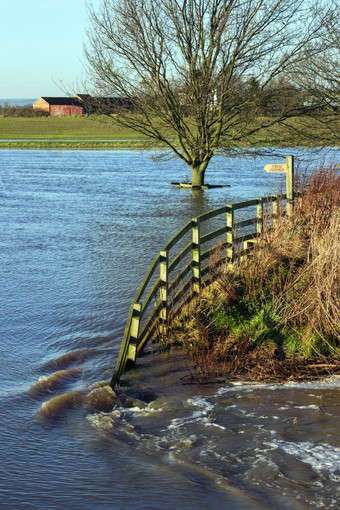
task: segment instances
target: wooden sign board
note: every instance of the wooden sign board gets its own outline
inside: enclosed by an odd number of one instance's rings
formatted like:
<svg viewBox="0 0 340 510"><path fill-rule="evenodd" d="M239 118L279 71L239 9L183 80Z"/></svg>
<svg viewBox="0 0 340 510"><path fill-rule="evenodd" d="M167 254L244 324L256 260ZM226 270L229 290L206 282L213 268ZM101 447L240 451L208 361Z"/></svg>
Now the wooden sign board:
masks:
<svg viewBox="0 0 340 510"><path fill-rule="evenodd" d="M268 173L286 173L287 169L286 164L267 164L264 168L264 170Z"/></svg>

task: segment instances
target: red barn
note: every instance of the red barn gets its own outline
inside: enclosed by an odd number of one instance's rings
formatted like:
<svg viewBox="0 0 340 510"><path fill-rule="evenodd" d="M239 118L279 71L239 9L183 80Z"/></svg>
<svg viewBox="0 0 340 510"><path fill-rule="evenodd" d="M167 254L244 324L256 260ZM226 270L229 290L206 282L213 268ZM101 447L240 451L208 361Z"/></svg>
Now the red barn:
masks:
<svg viewBox="0 0 340 510"><path fill-rule="evenodd" d="M84 106L83 102L75 98L63 97L41 97L33 103L33 108L36 110L43 111L48 113L52 116L60 116L79 115L83 115L84 111Z"/></svg>

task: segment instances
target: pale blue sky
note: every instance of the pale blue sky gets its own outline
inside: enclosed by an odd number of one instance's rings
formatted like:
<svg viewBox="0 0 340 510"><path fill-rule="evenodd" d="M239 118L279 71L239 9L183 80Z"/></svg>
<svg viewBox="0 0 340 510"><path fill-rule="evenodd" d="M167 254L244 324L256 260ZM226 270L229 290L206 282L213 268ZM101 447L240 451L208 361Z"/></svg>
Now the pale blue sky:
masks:
<svg viewBox="0 0 340 510"><path fill-rule="evenodd" d="M83 43L85 39L85 30L89 25L88 16L84 0L0 0L0 98L37 98L41 96L52 96L65 95L58 86L61 80L64 87L72 91L82 80ZM92 3L96 6L100 5L100 0L93 0Z"/></svg>

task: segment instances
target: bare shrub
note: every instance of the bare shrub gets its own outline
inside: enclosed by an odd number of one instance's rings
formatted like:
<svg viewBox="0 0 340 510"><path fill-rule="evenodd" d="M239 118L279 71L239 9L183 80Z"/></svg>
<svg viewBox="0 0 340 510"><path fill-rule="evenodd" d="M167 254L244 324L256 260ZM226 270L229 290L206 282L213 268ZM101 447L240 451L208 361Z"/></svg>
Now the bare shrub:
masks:
<svg viewBox="0 0 340 510"><path fill-rule="evenodd" d="M309 235L316 230L322 233L329 224L333 214L340 206L340 174L336 167L333 165L327 168L322 167L318 170L314 172L310 179L302 185L302 194L300 199L297 204L295 223L301 227L304 235Z"/></svg>
<svg viewBox="0 0 340 510"><path fill-rule="evenodd" d="M324 342L333 352L336 346L330 345L328 338L340 339L340 211L335 211L330 216L329 222L321 233L319 224L315 224L310 236L308 259L294 279L294 292L287 301L284 309L283 318L285 323L302 331L301 336L302 342L309 345L313 349L318 351ZM317 338L321 340L314 346L312 340Z"/></svg>
<svg viewBox="0 0 340 510"><path fill-rule="evenodd" d="M220 251L218 247L210 268L212 282L190 306L190 311L184 310L173 333L177 341L186 348L195 363L200 376L213 377L224 375L238 377L246 373L248 378L262 380L280 380L290 377L303 378L328 373L329 367L334 371L340 369L339 351L340 335L340 176L335 167L317 170L305 184L291 219L282 214L273 219L271 215L264 220L264 230L253 250L251 255L239 258L232 266L228 264L221 268L218 262ZM332 357L331 365L326 357Z"/></svg>
<svg viewBox="0 0 340 510"><path fill-rule="evenodd" d="M50 115L48 114L50 113L39 110L32 109L34 108L30 106L22 107L12 106L14 107L8 107L4 108L3 112L3 116L6 117L24 117L28 118L35 117L46 117Z"/></svg>

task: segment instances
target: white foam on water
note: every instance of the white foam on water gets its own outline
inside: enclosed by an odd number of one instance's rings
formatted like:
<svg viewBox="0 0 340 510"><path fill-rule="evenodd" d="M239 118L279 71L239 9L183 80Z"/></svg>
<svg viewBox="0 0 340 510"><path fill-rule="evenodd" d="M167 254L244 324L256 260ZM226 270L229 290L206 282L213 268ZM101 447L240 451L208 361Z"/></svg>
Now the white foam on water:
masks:
<svg viewBox="0 0 340 510"><path fill-rule="evenodd" d="M213 427L217 428L221 430L228 430L225 426L215 423L211 414L215 405L201 397L195 397L193 398L188 398L187 403L191 406L198 407L198 410L196 411L190 416L183 418L178 418L174 419L168 427L169 430L177 428L187 424L200 422L203 425L207 427Z"/></svg>
<svg viewBox="0 0 340 510"><path fill-rule="evenodd" d="M255 412L247 412L246 410L239 408L241 409L238 409L243 415L249 418L264 419L279 420L280 418L279 416L273 415L262 415Z"/></svg>
<svg viewBox="0 0 340 510"><path fill-rule="evenodd" d="M288 454L298 458L303 462L310 465L315 472L326 472L331 480L335 482L340 482L340 449L332 445L325 443L300 442L302 443L285 442L278 440L274 440L269 444L274 448L279 448Z"/></svg>
<svg viewBox="0 0 340 510"><path fill-rule="evenodd" d="M125 412L132 413L135 417L142 416L147 416L152 414L159 413L164 411L164 407L154 407L154 402L151 402L143 408L141 408L137 406L129 408L124 409Z"/></svg>
<svg viewBox="0 0 340 510"><path fill-rule="evenodd" d="M320 411L320 406L316 404L300 405L295 405L294 403L290 403L290 405L287 405L281 406L277 409L280 411L291 410L313 410ZM331 414L329 413L328 413L324 411L325 414ZM317 397L313 395L314 399L315 398L318 398ZM312 396L312 395L308 395L311 396Z"/></svg>
<svg viewBox="0 0 340 510"><path fill-rule="evenodd" d="M253 391L255 389L261 389L265 388L271 389L269 384L268 385L259 383L236 382L232 382L227 386L219 388L217 392L216 391L216 396L219 396L224 395L229 393L233 393L242 391L244 393Z"/></svg>
<svg viewBox="0 0 340 510"><path fill-rule="evenodd" d="M211 402L209 402L205 399L201 397L195 397L187 399L187 403L191 406L200 408L207 412L212 411L212 410L214 406Z"/></svg>
<svg viewBox="0 0 340 510"><path fill-rule="evenodd" d="M204 421L205 426L209 426L217 428L221 430L227 430L227 427L221 425L216 423L209 420L209 418L206 418L202 421Z"/></svg>
<svg viewBox="0 0 340 510"><path fill-rule="evenodd" d="M314 404L309 404L311 405L293 405L294 409L312 409L319 410L319 406Z"/></svg>
<svg viewBox="0 0 340 510"><path fill-rule="evenodd" d="M89 423L94 427L101 430L112 430L116 424L121 418L122 414L119 410L115 410L107 414L103 412L93 414L89 414L86 418Z"/></svg>
<svg viewBox="0 0 340 510"><path fill-rule="evenodd" d="M121 411L127 414L131 414L135 415L139 413L140 414L145 414L145 409L141 409L140 407L136 406L132 407L124 408L122 406Z"/></svg>
<svg viewBox="0 0 340 510"><path fill-rule="evenodd" d="M169 430L176 429L183 426L191 423L195 423L200 422L211 425L213 423L209 421L208 415L214 410L214 405L201 397L188 398L187 401L190 407L194 407L199 408L193 412L191 416L186 417L182 418L176 418L172 420L170 424L167 428Z"/></svg>
<svg viewBox="0 0 340 510"><path fill-rule="evenodd" d="M218 389L215 395L219 396L240 391L244 393L256 390L266 390L270 391L280 389L290 389L294 388L301 389L312 389L316 390L331 389L338 389L340 386L340 375L335 375L323 380L302 382L292 381L280 384L264 383L257 383L241 382L239 381L230 383L229 385Z"/></svg>

